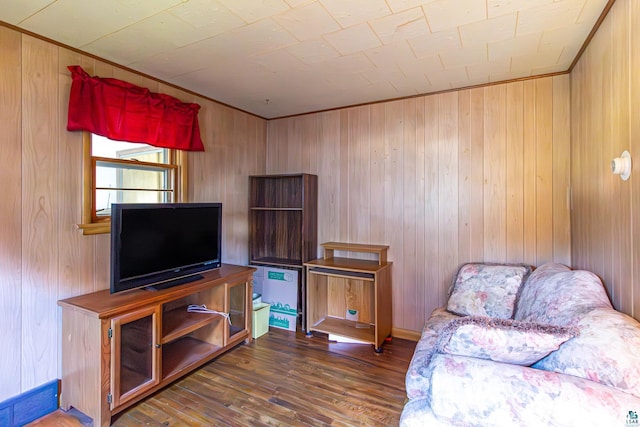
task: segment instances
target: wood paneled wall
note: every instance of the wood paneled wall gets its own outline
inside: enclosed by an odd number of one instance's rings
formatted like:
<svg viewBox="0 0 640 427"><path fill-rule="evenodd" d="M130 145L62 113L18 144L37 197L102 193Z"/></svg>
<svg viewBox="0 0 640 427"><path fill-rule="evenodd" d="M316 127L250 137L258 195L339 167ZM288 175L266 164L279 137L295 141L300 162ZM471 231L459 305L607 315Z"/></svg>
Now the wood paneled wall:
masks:
<svg viewBox="0 0 640 427"><path fill-rule="evenodd" d="M67 104L71 80L66 66L80 64L90 74L121 79L201 105L200 118L201 132L207 150L203 153L189 153L189 199L193 201L222 201L224 213L223 261L245 265L248 260L247 236L248 194L248 174L264 174L266 159L266 121L94 59L5 27L0 26L0 157L0 180L3 189L0 210L0 317L3 350L0 354L0 402L59 377L60 325L58 299L107 288L109 281L109 235L83 236L76 226L81 216L82 152L81 133L66 131Z"/></svg>
<svg viewBox="0 0 640 427"><path fill-rule="evenodd" d="M640 188L638 175L640 158L640 55L640 2L633 0L617 0L595 36L572 72L571 77L572 95L571 102L572 118L572 256L575 267L591 270L603 279L613 303L617 309L640 319L640 248L637 243L640 239ZM625 150L629 150L634 162L632 177L625 182L611 173L610 162Z"/></svg>
<svg viewBox="0 0 640 427"><path fill-rule="evenodd" d="M551 260L571 264L569 195L570 179L570 83L568 75L562 75L306 115L269 121L267 133L267 173L311 173L319 175L319 242L339 241L390 245L389 257L393 262L393 325L395 330L419 331L431 310L444 304L452 277L462 263L470 261L521 262L537 265Z"/></svg>

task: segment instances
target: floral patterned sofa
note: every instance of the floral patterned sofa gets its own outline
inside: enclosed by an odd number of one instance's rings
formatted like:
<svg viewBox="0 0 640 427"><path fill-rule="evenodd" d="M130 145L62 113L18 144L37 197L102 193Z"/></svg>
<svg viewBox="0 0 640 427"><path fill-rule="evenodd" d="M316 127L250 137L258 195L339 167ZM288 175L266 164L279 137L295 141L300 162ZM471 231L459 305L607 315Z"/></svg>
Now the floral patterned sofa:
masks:
<svg viewBox="0 0 640 427"><path fill-rule="evenodd" d="M475 264L463 265L454 279L447 307L436 309L426 322L406 376L407 399L400 421L400 426L622 426L637 425L640 412L640 324L632 318L613 309L599 278L591 272L571 269L563 265L552 263L546 264L533 271L526 265Z"/></svg>

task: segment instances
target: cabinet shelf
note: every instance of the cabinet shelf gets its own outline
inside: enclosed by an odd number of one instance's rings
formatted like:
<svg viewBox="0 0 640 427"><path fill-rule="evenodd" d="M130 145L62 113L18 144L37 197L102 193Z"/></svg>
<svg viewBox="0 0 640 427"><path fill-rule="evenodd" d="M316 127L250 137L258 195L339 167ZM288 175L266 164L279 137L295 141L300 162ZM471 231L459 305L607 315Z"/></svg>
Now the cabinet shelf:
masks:
<svg viewBox="0 0 640 427"><path fill-rule="evenodd" d="M187 311L186 305L165 312L163 315L163 330L161 343L165 344L190 333L209 324L220 321L225 318L221 315L210 313L196 313Z"/></svg>
<svg viewBox="0 0 640 427"><path fill-rule="evenodd" d="M184 337L163 346L162 357L162 380L168 380L186 370L202 364L212 356L222 351L223 347L215 345L190 337Z"/></svg>
<svg viewBox="0 0 640 427"><path fill-rule="evenodd" d="M356 327L356 325L361 325L354 321L330 317L326 317L321 320L312 326L313 330L323 333L339 335L374 345L376 344L375 337L375 325L370 325L367 327Z"/></svg>
<svg viewBox="0 0 640 427"><path fill-rule="evenodd" d="M273 257L261 257L263 258L258 258L251 261L252 264L259 265L277 266L290 267L300 267L302 261L298 259L279 258Z"/></svg>

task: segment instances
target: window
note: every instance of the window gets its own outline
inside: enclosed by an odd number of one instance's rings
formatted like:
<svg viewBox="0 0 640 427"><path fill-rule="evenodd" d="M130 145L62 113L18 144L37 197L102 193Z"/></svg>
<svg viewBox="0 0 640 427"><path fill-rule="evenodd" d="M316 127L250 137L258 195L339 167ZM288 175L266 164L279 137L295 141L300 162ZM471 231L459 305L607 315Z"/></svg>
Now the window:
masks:
<svg viewBox="0 0 640 427"><path fill-rule="evenodd" d="M186 172L186 156L182 151L156 147L145 144L116 141L84 131L83 152L83 203L82 222L79 226L85 234L110 233L110 216L112 203L166 203L183 201Z"/></svg>

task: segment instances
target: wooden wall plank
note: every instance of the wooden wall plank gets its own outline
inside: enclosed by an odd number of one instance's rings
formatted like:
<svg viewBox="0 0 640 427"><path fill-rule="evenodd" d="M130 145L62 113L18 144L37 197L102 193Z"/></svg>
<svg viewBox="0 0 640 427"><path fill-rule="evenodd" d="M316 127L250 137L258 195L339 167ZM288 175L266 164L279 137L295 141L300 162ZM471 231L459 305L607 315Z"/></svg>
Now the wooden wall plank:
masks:
<svg viewBox="0 0 640 427"><path fill-rule="evenodd" d="M416 179L418 166L416 162L418 158L417 125L417 101L414 97L403 101L403 117L404 129L402 190L404 194L417 195L417 183ZM403 244L403 255L402 263L404 282L409 283L417 283L418 271L420 264L417 258L417 247L418 243L417 230L417 218L418 202L416 197L404 197L402 209L402 224L401 229ZM416 291L414 286L405 286L403 281L401 300L406 302L402 313L402 324L415 324L415 315L418 304L415 298Z"/></svg>
<svg viewBox="0 0 640 427"><path fill-rule="evenodd" d="M470 199L471 203L470 226L471 233L470 240L470 261L476 261L485 259L484 210L484 179L485 175L484 162L485 151L484 142L484 128L485 124L484 101L484 88L470 89L470 152L471 162L469 171L470 187L471 194Z"/></svg>
<svg viewBox="0 0 640 427"><path fill-rule="evenodd" d="M3 125L0 135L0 146L2 150L2 157L0 165L0 180L3 184L3 199L0 205L0 298L3 308L0 312L0 322L3 326L3 343L5 350L0 353L0 402L21 392L21 378L18 374L21 370L22 328L22 304L21 295L23 287L21 278L22 262L21 252L22 208L21 186L22 152L22 131L21 127L22 113L21 95L22 91L21 65L22 39L20 33L4 27L0 27L0 90L0 121Z"/></svg>
<svg viewBox="0 0 640 427"><path fill-rule="evenodd" d="M535 80L536 94L536 172L537 181L536 188L537 206L536 217L536 239L537 245L536 262L541 263L553 261L553 149L552 128L553 118L552 101L552 93L553 87L551 78L543 78Z"/></svg>
<svg viewBox="0 0 640 427"><path fill-rule="evenodd" d="M21 385L22 389L31 389L57 377L59 334L50 326L58 324L57 302L58 290L58 263L56 245L59 227L59 207L58 194L60 190L57 159L59 146L57 142L59 131L58 71L58 47L29 36L23 36L22 49L22 118L23 122L22 133L23 148L22 155L22 216L22 278L23 282L22 297L22 348L29 351L22 351Z"/></svg>
<svg viewBox="0 0 640 427"><path fill-rule="evenodd" d="M457 91L438 95L439 120L438 125L438 137L439 185L438 218L439 264L440 268L438 280L439 286L433 290L437 292L435 296L441 307L446 301L446 294L448 287L448 283L458 269L458 177L459 173L458 164L458 96Z"/></svg>
<svg viewBox="0 0 640 427"><path fill-rule="evenodd" d="M472 234L471 225L472 205L471 200L472 194L471 179L470 175L471 167L471 163L475 160L471 158L470 90L463 90L458 93L458 163L460 174L458 181L458 255L460 263L468 262L472 261L471 254L471 238Z"/></svg>
<svg viewBox="0 0 640 427"><path fill-rule="evenodd" d="M385 215L386 219L385 228L386 243L390 246L388 255L391 260L398 260L393 269L394 280L399 284L392 286L392 300L403 305L403 266L404 253L403 234L403 216L401 207L403 206L403 194L402 190L404 161L403 151L404 147L404 120L403 101L393 101L385 104L385 139L386 143L385 150L385 182L384 189L386 201L386 208ZM393 324L403 324L403 309L393 309Z"/></svg>
<svg viewBox="0 0 640 427"><path fill-rule="evenodd" d="M424 286L424 298L422 302L422 318L425 312L429 313L441 305L440 292L442 285L439 281L441 274L439 247L440 249L439 220L439 205L440 201L439 192L440 169L439 148L439 101L437 96L428 96L423 98L425 115L424 120L425 174L425 194L424 219L420 219L424 222L425 255L424 259L425 269L425 282L416 284L415 286ZM402 305L394 301L394 310L402 310ZM393 271L393 282L397 281L396 266Z"/></svg>
<svg viewBox="0 0 640 427"><path fill-rule="evenodd" d="M523 204L524 208L523 217L523 226L524 230L523 243L524 262L533 265L537 265L537 233L536 210L537 206L536 149L536 101L535 80L523 81L523 110L524 114L523 123L524 138L523 143Z"/></svg>
<svg viewBox="0 0 640 427"><path fill-rule="evenodd" d="M78 207L82 205L82 194L77 191L78 178L82 177L83 157L83 132L70 132L66 130L69 96L71 85L71 77L67 65L80 64L86 70L87 60L80 54L60 47L59 51L58 84L58 96L60 100L58 138L60 145L57 155L57 159L59 175L59 191L58 195L60 218L60 240L57 248L60 291L58 295L60 299L94 291L95 282L95 248L94 239L85 237L77 228L76 224L79 223ZM92 70L93 61L89 61Z"/></svg>
<svg viewBox="0 0 640 427"><path fill-rule="evenodd" d="M348 135L348 158L347 163L348 171L347 175L348 179L349 197L348 210L349 214L348 221L348 242L364 242L370 240L370 151L369 147L370 135L370 106L359 106L348 110L349 124L347 131ZM350 191L353 187L356 191Z"/></svg>
<svg viewBox="0 0 640 427"><path fill-rule="evenodd" d="M506 207L506 261L514 263L522 262L524 255L524 198L523 183L524 165L523 146L524 142L523 127L523 87L522 82L506 84L506 160Z"/></svg>
<svg viewBox="0 0 640 427"><path fill-rule="evenodd" d="M629 121L630 99L630 72L629 63L631 19L627 8L616 8L611 11L611 21L618 23L611 28L611 45L617 47L611 50L611 74L610 86L612 94L609 98L610 106L610 141L611 146L610 159L620 156L624 150L630 150L630 125ZM608 174L613 181L612 188L609 192L611 199L610 205L615 219L612 224L612 261L611 278L618 305L622 311L629 313L633 312L633 287L627 284L632 283L631 240L631 234L629 230L631 223L631 185L612 174ZM632 21L637 25L637 18Z"/></svg>
<svg viewBox="0 0 640 427"><path fill-rule="evenodd" d="M630 70L640 70L640 26L629 23L629 50L630 54L629 63L630 74L628 94L629 106L629 121L629 149L632 159L640 159L640 120L635 119L640 117L640 106L636 100L640 98L640 79L635 78L635 74ZM635 178L629 183L631 198L629 211L630 217L629 227L632 231L631 235L630 264L631 276L625 286L630 289L632 308L627 313L633 315L636 319L640 319L640 249L638 236L640 235L640 186ZM630 22L637 22L637 18L640 14L640 4L636 2L626 2L623 8L629 18Z"/></svg>
<svg viewBox="0 0 640 427"><path fill-rule="evenodd" d="M323 178L318 180L318 245L327 241L340 241L339 233L341 220L340 219L340 185L341 181L340 156L341 112L336 110L319 114L318 155L318 176ZM319 247L319 255L322 249ZM322 241L320 236L324 236ZM271 121L268 126L270 129Z"/></svg>
<svg viewBox="0 0 640 427"><path fill-rule="evenodd" d="M629 181L623 182L609 170L609 162L627 148L635 159L640 156L638 120L633 120L640 112L635 101L640 95L640 86L635 75L640 63L640 39L637 21L640 16L640 8L636 1L618 0L613 6L571 74L571 99L572 145L571 158L572 176L571 246L573 266L590 270L601 277L616 308L640 320L640 292L637 278L640 267L640 255L636 243L640 235L640 223L637 217L640 210L640 188L634 182L633 172Z"/></svg>
<svg viewBox="0 0 640 427"><path fill-rule="evenodd" d="M484 164L485 176L484 199L484 235L485 246L484 251L486 260L498 262L504 262L506 258L506 128L506 89L504 85L496 85L485 87L485 101Z"/></svg>
<svg viewBox="0 0 640 427"><path fill-rule="evenodd" d="M571 94L570 79L568 75L553 77L553 144L552 153L553 161L552 165L553 183L553 259L566 265L571 265L571 227L569 197L571 178L571 136L570 132L571 114L570 110Z"/></svg>

